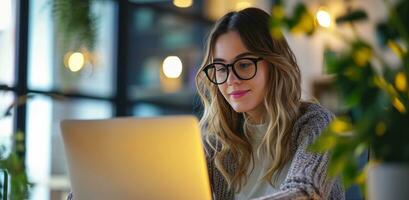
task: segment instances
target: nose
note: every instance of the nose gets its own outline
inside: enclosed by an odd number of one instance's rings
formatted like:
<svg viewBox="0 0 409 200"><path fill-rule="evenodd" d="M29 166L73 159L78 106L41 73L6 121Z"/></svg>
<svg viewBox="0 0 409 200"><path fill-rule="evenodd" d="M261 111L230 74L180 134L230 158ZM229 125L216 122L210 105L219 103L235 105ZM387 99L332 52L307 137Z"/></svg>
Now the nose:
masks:
<svg viewBox="0 0 409 200"><path fill-rule="evenodd" d="M234 70L230 68L229 71L228 78L227 76L227 81L226 81L228 85L232 85L232 84L236 83L236 84L241 82L241 80L237 77L233 71Z"/></svg>

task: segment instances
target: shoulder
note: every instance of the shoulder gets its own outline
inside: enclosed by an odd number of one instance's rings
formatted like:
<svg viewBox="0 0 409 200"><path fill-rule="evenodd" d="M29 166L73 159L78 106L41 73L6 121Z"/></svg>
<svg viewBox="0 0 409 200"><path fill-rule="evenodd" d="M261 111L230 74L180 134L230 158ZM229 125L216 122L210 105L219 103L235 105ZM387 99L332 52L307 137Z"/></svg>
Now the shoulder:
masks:
<svg viewBox="0 0 409 200"><path fill-rule="evenodd" d="M296 121L295 120L295 125L301 125L307 123L315 123L319 125L322 124L327 124L334 118L334 114L326 108L316 103L306 102L302 102L299 109L299 115Z"/></svg>
<svg viewBox="0 0 409 200"><path fill-rule="evenodd" d="M299 110L299 114L298 118L294 121L292 136L295 142L298 144L307 138L314 140L322 131L331 122L334 117L333 113L324 107L316 103L302 102Z"/></svg>

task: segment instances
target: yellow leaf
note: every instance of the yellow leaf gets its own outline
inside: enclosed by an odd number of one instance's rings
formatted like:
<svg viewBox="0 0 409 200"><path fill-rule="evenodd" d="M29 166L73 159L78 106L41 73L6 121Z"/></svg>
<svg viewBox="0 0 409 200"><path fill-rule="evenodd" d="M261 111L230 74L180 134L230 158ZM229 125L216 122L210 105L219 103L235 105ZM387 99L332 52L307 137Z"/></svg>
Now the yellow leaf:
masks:
<svg viewBox="0 0 409 200"><path fill-rule="evenodd" d="M283 6L274 6L272 10L272 16L275 18L280 20L284 18L285 14L285 12Z"/></svg>
<svg viewBox="0 0 409 200"><path fill-rule="evenodd" d="M361 48L354 52L354 55L353 55L355 63L360 67L364 67L370 60L372 56L372 50L368 48L364 47L366 48Z"/></svg>
<svg viewBox="0 0 409 200"><path fill-rule="evenodd" d="M301 25L306 32L307 32L311 31L314 27L314 20L310 15L306 14L304 14L301 19Z"/></svg>
<svg viewBox="0 0 409 200"><path fill-rule="evenodd" d="M342 135L346 135L347 131L351 130L351 124L345 119L339 118L337 118L333 120L330 125L330 130L335 133Z"/></svg>
<svg viewBox="0 0 409 200"><path fill-rule="evenodd" d="M271 35L274 39L279 40L283 38L283 36L282 32L279 27L272 27L270 33Z"/></svg>
<svg viewBox="0 0 409 200"><path fill-rule="evenodd" d="M378 136L380 136L384 135L384 134L386 130L386 124L383 122L379 122L376 126L375 131Z"/></svg>
<svg viewBox="0 0 409 200"><path fill-rule="evenodd" d="M314 23L314 18L307 14L309 13L304 13L301 17L300 21L290 30L293 34L304 33L309 32L313 30L315 24Z"/></svg>
<svg viewBox="0 0 409 200"><path fill-rule="evenodd" d="M374 82L377 86L385 91L393 98L394 98L398 95L396 90L395 89L392 84L388 83L383 77L379 76L375 76L374 78Z"/></svg>
<svg viewBox="0 0 409 200"><path fill-rule="evenodd" d="M406 53L405 49L402 48L399 44L392 40L388 40L387 44L390 49L391 49L394 54L396 54L399 58L403 58Z"/></svg>
<svg viewBox="0 0 409 200"><path fill-rule="evenodd" d="M301 25L299 24L295 25L292 29L291 27L291 30L290 30L292 34L299 34L304 33L304 31Z"/></svg>
<svg viewBox="0 0 409 200"><path fill-rule="evenodd" d="M358 176L357 176L355 180L357 184L364 184L366 179L366 175L365 171L361 171L363 172L360 172Z"/></svg>
<svg viewBox="0 0 409 200"><path fill-rule="evenodd" d="M406 111L406 109L404 105L399 99L395 97L392 102L392 105L401 113L405 113Z"/></svg>
<svg viewBox="0 0 409 200"><path fill-rule="evenodd" d="M403 92L406 91L407 87L407 80L405 74L403 72L399 72L395 77L395 86L398 90Z"/></svg>
<svg viewBox="0 0 409 200"><path fill-rule="evenodd" d="M373 80L375 84L376 85L380 88L382 88L384 84L385 86L386 82L383 77L379 76L375 76L374 75Z"/></svg>

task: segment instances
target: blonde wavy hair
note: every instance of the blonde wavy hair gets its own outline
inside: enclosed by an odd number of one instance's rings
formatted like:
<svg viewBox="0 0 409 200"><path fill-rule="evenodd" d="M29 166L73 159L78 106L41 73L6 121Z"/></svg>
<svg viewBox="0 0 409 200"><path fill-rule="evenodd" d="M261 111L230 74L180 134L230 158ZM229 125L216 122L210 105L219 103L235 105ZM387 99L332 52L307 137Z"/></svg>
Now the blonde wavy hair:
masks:
<svg viewBox="0 0 409 200"><path fill-rule="evenodd" d="M274 185L279 173L287 162L294 155L291 149L291 133L294 122L298 115L301 95L300 78L300 71L295 58L285 39L275 39L271 37L269 29L269 14L260 9L254 8L248 8L240 11L228 13L216 22L208 37L203 61L196 75L196 85L204 110L200 122L204 135L205 141L214 151L212 161L227 181L229 188L233 187L237 193L247 181L247 170L254 159L251 144L251 134L248 127L248 118L245 113L236 113L225 99L216 86L209 81L202 70L207 65L212 62L213 49L219 36L230 31L236 31L240 36L243 43L249 51L267 61L269 65L266 93L264 100L265 112L264 120L268 125L267 132L256 152L265 151L272 159L272 163L263 179ZM234 174L229 174L224 163L229 153L236 165Z"/></svg>

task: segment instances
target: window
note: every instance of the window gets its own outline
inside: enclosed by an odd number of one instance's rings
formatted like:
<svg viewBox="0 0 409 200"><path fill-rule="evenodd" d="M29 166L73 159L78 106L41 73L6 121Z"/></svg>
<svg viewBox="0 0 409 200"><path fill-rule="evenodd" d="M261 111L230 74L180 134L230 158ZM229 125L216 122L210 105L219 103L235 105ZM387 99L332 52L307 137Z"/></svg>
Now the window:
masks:
<svg viewBox="0 0 409 200"><path fill-rule="evenodd" d="M112 108L111 103L97 100L75 99L61 101L57 101L45 96L39 95L29 100L27 104L27 130L26 134L27 144L27 157L26 161L28 173L31 181L35 183L31 197L31 199L48 199L50 192L59 193L69 192L69 182L67 177L66 160L60 130L60 122L65 119L89 119L108 118L112 116Z"/></svg>
<svg viewBox="0 0 409 200"><path fill-rule="evenodd" d="M193 100L195 93L195 87L194 82L195 74L201 62L205 36L209 30L211 23L204 18L200 20L193 17L185 17L192 11L178 12L171 5L169 9L161 10L170 3L156 3L154 7L144 6L133 6L130 13L129 30L129 43L134 45L129 46L128 51L129 58L128 65L128 93L130 98L135 104L134 108L146 107L141 102L147 103L159 110L158 114L192 114ZM180 60L182 72L177 78L167 75L164 61L170 56ZM170 62L170 70L174 70L178 67L176 63Z"/></svg>
<svg viewBox="0 0 409 200"><path fill-rule="evenodd" d="M29 99L26 105L27 109L26 116L26 164L29 177L34 184L30 199L36 200L53 199L61 199L70 189L67 174L65 155L60 130L60 121L67 119L85 119L108 118L113 117L113 110L112 97L114 93L113 81L114 77L114 64L113 59L115 54L114 41L114 15L115 1L95 1L92 5L92 11L98 16L97 25L95 51L91 53L95 62L91 64L85 63L79 71L74 71L67 66L63 58L71 55L75 52L60 52L58 40L59 35L55 28L55 22L51 12L51 6L48 0L30 1L28 60L28 92L35 97ZM85 52L77 50L85 56ZM56 95L61 97L51 99Z"/></svg>
<svg viewBox="0 0 409 200"><path fill-rule="evenodd" d="M46 91L53 90L70 92L103 97L110 97L114 94L112 84L113 76L114 41L114 2L108 1L95 1L92 5L92 10L98 18L96 21L97 32L95 52L90 52L86 50L78 49L67 52L60 52L60 45L58 41L59 36L55 29L51 11L51 7L48 0L33 1L31 5L30 15L29 76L29 88L35 90L41 90ZM68 60L74 62L79 59L84 59L79 69L75 69L69 68Z"/></svg>
<svg viewBox="0 0 409 200"><path fill-rule="evenodd" d="M23 130L26 140L26 164L29 177L34 186L30 198L34 200L61 199L69 189L65 157L59 125L60 121L66 119L91 119L126 115L141 116L151 116L177 114L191 114L193 109L193 100L195 95L194 82L195 72L201 61L204 38L212 22L202 18L200 2L189 9L178 9L169 2L157 1L92 1L92 11L97 17L97 33L95 50L91 54L82 49L67 51L61 50L56 29L56 24L53 17L49 0L21 1L28 4L29 10L24 10L16 17L17 3L12 0L0 0L0 110L3 114L9 105L15 101L17 94L34 96L17 110L11 109L11 115L0 120L0 138L10 138L15 131L14 127ZM165 76L162 64L167 56L177 56L182 63L182 71L179 78L170 78ZM79 69L70 68L69 57L76 61L83 61ZM18 35L17 31L28 24L28 32ZM124 22L120 20L121 12L129 13ZM14 66L16 61L27 61L27 65ZM18 41L27 41L22 47L17 50ZM23 78L16 76L15 71L23 72ZM125 34L125 46L119 42ZM22 16L28 12L28 20ZM114 84L123 81L123 86ZM90 54L94 62L89 62ZM125 27L126 32L119 32ZM119 63L122 58L124 65ZM23 80L26 75L27 83ZM25 50L28 54L24 55Z"/></svg>
<svg viewBox="0 0 409 200"><path fill-rule="evenodd" d="M13 93L8 91L0 91L0 141L8 141L5 143L9 143L10 137L12 136L13 130L13 119L12 117L14 113L14 110L10 110L10 112L8 116L4 116L8 110L10 105L14 102L15 98ZM9 145L11 144L7 144L5 145Z"/></svg>
<svg viewBox="0 0 409 200"><path fill-rule="evenodd" d="M16 21L15 23L16 15L16 1L12 0L1 0L0 3L0 85L6 85L10 87L14 86L15 82L14 76L15 72L14 61L15 63L15 43L14 34L16 30Z"/></svg>

